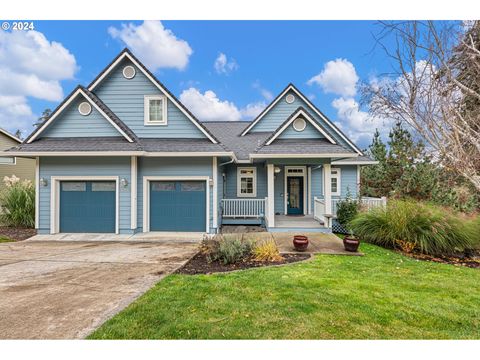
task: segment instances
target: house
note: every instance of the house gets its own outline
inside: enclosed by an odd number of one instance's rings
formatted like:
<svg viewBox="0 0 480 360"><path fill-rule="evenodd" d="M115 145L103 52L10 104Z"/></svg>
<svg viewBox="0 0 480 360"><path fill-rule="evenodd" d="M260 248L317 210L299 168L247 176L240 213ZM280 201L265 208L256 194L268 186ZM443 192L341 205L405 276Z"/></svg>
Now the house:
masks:
<svg viewBox="0 0 480 360"><path fill-rule="evenodd" d="M159 231L198 232L214 233L224 224L263 224L271 231L284 231L299 228L314 231L330 231L330 217L336 202L348 192L356 196L360 178L360 167L373 162L293 85L289 85L251 122L216 122L202 123L126 48L86 87L78 86L24 142L5 152L11 156L36 158L37 213L36 223L39 233L113 233L126 234Z"/></svg>
<svg viewBox="0 0 480 360"><path fill-rule="evenodd" d="M0 156L0 192L4 190L6 186L3 181L5 176L10 177L15 176L22 180L29 180L33 182L35 177L35 160L31 159L8 156ZM6 150L21 143L20 139L1 128L0 129L0 151Z"/></svg>

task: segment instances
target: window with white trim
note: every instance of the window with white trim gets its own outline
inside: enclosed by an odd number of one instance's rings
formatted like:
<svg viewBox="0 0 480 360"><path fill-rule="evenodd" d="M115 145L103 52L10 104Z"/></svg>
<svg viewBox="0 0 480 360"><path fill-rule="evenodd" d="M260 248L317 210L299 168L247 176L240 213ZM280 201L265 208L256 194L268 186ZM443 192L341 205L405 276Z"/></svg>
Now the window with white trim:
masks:
<svg viewBox="0 0 480 360"><path fill-rule="evenodd" d="M256 167L242 167L237 169L237 197L256 197L256 191L257 193L256 184Z"/></svg>
<svg viewBox="0 0 480 360"><path fill-rule="evenodd" d="M333 195L340 196L341 194L341 170L338 168L332 168L331 171L331 194Z"/></svg>
<svg viewBox="0 0 480 360"><path fill-rule="evenodd" d="M167 100L165 96L161 95L146 95L144 98L144 125L167 125Z"/></svg>

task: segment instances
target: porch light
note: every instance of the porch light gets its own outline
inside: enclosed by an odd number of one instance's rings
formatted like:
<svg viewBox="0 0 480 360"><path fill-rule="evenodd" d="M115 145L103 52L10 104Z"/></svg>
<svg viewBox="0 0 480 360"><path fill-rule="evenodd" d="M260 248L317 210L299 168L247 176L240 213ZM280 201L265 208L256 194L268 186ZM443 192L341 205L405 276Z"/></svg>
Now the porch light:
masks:
<svg viewBox="0 0 480 360"><path fill-rule="evenodd" d="M39 179L39 184L44 187L48 185L48 183L47 179L46 179L42 177L42 178Z"/></svg>
<svg viewBox="0 0 480 360"><path fill-rule="evenodd" d="M281 172L281 168L279 167L275 167L274 169L274 173L277 174Z"/></svg>
<svg viewBox="0 0 480 360"><path fill-rule="evenodd" d="M126 178L122 178L120 181L121 186L125 188L128 186L128 180Z"/></svg>

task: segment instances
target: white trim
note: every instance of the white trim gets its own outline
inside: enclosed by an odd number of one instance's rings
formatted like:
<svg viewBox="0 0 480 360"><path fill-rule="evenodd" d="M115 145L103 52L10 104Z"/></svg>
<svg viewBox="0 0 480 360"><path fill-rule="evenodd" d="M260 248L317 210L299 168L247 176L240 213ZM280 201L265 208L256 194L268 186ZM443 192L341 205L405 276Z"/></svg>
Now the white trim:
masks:
<svg viewBox="0 0 480 360"><path fill-rule="evenodd" d="M232 157L236 159L235 154L232 152L145 152L144 151L143 156L150 157L205 157L218 156L216 157L227 156Z"/></svg>
<svg viewBox="0 0 480 360"><path fill-rule="evenodd" d="M275 178L274 171L274 164L267 164L267 208L268 214L267 214L268 227L275 227L275 222L274 193L274 176Z"/></svg>
<svg viewBox="0 0 480 360"><path fill-rule="evenodd" d="M209 233L210 227L210 213L209 215L210 207L210 193L209 184L210 176L143 176L143 232L150 232L150 223L149 219L150 215L150 181L186 181L190 180L205 181L206 183L206 233Z"/></svg>
<svg viewBox="0 0 480 360"><path fill-rule="evenodd" d="M60 202L60 182L63 181L116 181L116 188L115 221L115 234L119 234L119 198L120 194L119 183L119 176L51 176L50 180L51 184L50 193L50 234L54 234L59 233Z"/></svg>
<svg viewBox="0 0 480 360"><path fill-rule="evenodd" d="M129 142L133 142L133 140L114 122L106 115L104 111L93 102L85 93L80 87L79 89L72 94L68 99L48 120L41 128L37 130L34 134L26 143L30 143L36 139L53 121L56 117L62 113L65 108L69 106L72 101L80 94L108 121L109 121L111 125L125 137Z"/></svg>
<svg viewBox="0 0 480 360"><path fill-rule="evenodd" d="M303 214L306 215L307 213L307 203L306 205L307 195L306 172L306 166L284 166L284 214L287 215L287 202L288 198L287 187L287 181L288 177L303 177ZM288 174L288 169L302 169L302 173L296 173Z"/></svg>
<svg viewBox="0 0 480 360"><path fill-rule="evenodd" d="M92 107L90 103L88 101L84 101L80 103L77 109L80 114L80 115L85 116L86 116L90 115L92 111ZM81 106L84 104L87 104L89 107L89 111L85 113L84 114L81 110Z"/></svg>
<svg viewBox="0 0 480 360"><path fill-rule="evenodd" d="M312 208L311 195L312 191L311 186L311 180L312 170L311 166L308 166L307 169L307 173L308 191L308 213L309 215L312 214Z"/></svg>
<svg viewBox="0 0 480 360"><path fill-rule="evenodd" d="M331 191L331 183L330 183L330 187L331 195L334 196L341 196L341 168L332 167L330 170L330 182L333 177L337 179L337 191L335 192L334 193L332 189ZM337 171L337 174L335 175L332 174L333 171Z"/></svg>
<svg viewBox="0 0 480 360"><path fill-rule="evenodd" d="M332 153L310 154L290 154L283 153L281 154L250 154L249 156L250 160L254 159L277 158L300 158L298 159L305 158L327 158L347 156L352 156L352 154L342 154L338 153L336 154Z"/></svg>
<svg viewBox="0 0 480 360"><path fill-rule="evenodd" d="M167 100L166 96L162 95L144 95L144 126L165 126L168 124L167 111ZM162 100L162 121L154 121L150 120L150 100Z"/></svg>
<svg viewBox="0 0 480 360"><path fill-rule="evenodd" d="M9 166L16 165L17 163L17 157L13 156L0 156L0 158L13 158L13 162L9 163L0 163L0 165L4 165Z"/></svg>
<svg viewBox="0 0 480 360"><path fill-rule="evenodd" d="M281 134L300 116L298 115L302 115L304 119L308 120L310 123L312 125L323 135L333 144L336 144L335 140L326 132L320 127L318 123L314 120L305 112L301 109L300 109L294 113L291 117L291 119L278 130L273 137L266 142L266 145L269 145ZM294 129L297 131L299 130Z"/></svg>
<svg viewBox="0 0 480 360"><path fill-rule="evenodd" d="M325 214L331 214L332 208L332 204L331 183L331 164L324 164L323 167L323 192L325 203Z"/></svg>
<svg viewBox="0 0 480 360"><path fill-rule="evenodd" d="M370 161L361 161L349 160L347 161L337 160L330 163L333 165L359 165L357 166L366 165L374 165L379 163L380 162L372 160Z"/></svg>
<svg viewBox="0 0 480 360"><path fill-rule="evenodd" d="M137 162L137 157L133 156L131 158L131 177L130 181L131 187L131 229L134 230L137 228L137 173L138 169Z"/></svg>
<svg viewBox="0 0 480 360"><path fill-rule="evenodd" d="M332 124L330 120L317 110L308 99L303 96L299 91L297 91L293 85L289 85L281 94L276 100L271 103L263 113L242 132L241 135L242 136L246 135L269 111L277 102L281 100L286 93L290 90L294 92L318 115L329 125L332 130L333 130L354 149L358 154L363 155L360 149L356 146Z"/></svg>
<svg viewBox="0 0 480 360"><path fill-rule="evenodd" d="M0 133L1 133L14 140L18 142L18 143L22 143L22 140L11 134L7 131L1 128L0 129Z"/></svg>
<svg viewBox="0 0 480 360"><path fill-rule="evenodd" d="M122 75L123 75L125 79L129 80L134 78L136 74L136 72L135 67L131 66L132 65L129 65L125 66L122 70ZM133 71L133 75L131 76L127 76L125 73L125 71L127 68L131 68Z"/></svg>
<svg viewBox="0 0 480 360"><path fill-rule="evenodd" d="M39 181L40 183L40 158L36 156L35 161L35 229L39 229L39 204L40 186Z"/></svg>
<svg viewBox="0 0 480 360"><path fill-rule="evenodd" d="M237 167L237 197L244 197L255 198L257 195L257 168L255 167ZM241 191L241 178L243 177L252 178L253 180L253 185L252 194L242 194ZM243 175L242 177L241 171L244 170L253 170L253 174L251 175Z"/></svg>
<svg viewBox="0 0 480 360"><path fill-rule="evenodd" d="M360 165L357 165L357 180L356 178L357 186L357 196L360 196L360 186L361 182L360 181L361 173L361 169Z"/></svg>
<svg viewBox="0 0 480 360"><path fill-rule="evenodd" d="M212 203L213 209L213 225L212 223L213 228L218 229L218 179L217 158L218 157L213 157L212 160L212 166L213 192L213 205Z"/></svg>
<svg viewBox="0 0 480 360"><path fill-rule="evenodd" d="M12 157L13 156L22 157L51 156L59 157L60 156L133 156L156 157L196 157L227 156L236 159L236 158L233 152L155 152L133 151L70 151L58 152L54 151L22 152L15 152L11 151L5 152L0 151L0 155Z"/></svg>
<svg viewBox="0 0 480 360"><path fill-rule="evenodd" d="M119 63L126 57L156 86L165 96L177 106L183 114L188 117L201 132L210 140L214 143L218 143L183 107L177 102L169 92L165 89L151 76L146 72L143 68L131 55L126 52L124 52L121 56L106 69L103 73L88 89L88 90L92 91L116 66Z"/></svg>

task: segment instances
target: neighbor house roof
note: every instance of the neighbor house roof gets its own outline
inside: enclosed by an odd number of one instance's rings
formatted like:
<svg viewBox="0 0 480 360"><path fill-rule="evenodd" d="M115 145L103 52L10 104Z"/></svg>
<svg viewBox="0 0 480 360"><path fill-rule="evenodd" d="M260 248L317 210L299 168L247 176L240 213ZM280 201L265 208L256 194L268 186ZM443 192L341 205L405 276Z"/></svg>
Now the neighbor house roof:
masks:
<svg viewBox="0 0 480 360"><path fill-rule="evenodd" d="M1 133L10 138L14 140L19 143L23 142L22 141L22 140L5 130L1 128L0 129L0 133Z"/></svg>

